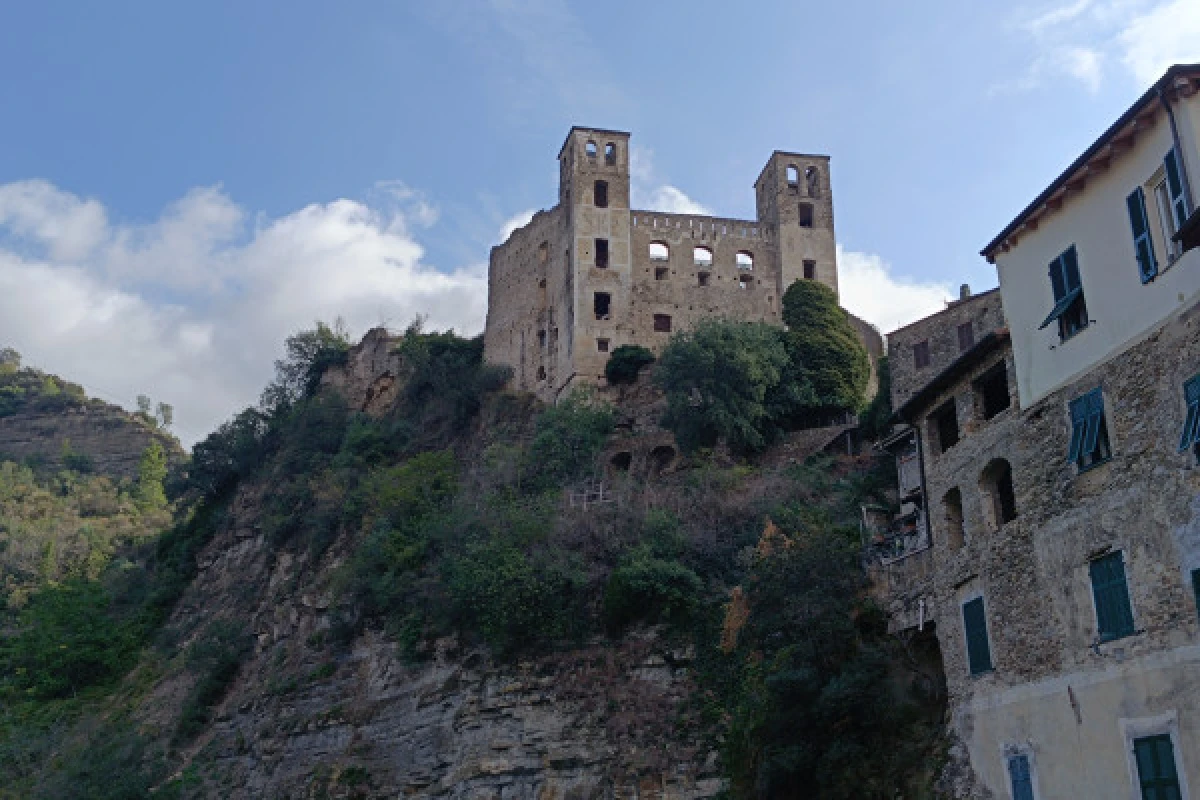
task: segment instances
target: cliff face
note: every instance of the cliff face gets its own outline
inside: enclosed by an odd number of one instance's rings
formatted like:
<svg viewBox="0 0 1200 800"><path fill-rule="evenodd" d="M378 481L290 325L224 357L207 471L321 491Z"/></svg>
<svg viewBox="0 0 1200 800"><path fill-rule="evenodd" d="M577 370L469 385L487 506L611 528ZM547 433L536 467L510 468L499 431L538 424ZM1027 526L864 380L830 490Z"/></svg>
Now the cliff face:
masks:
<svg viewBox="0 0 1200 800"><path fill-rule="evenodd" d="M135 477L142 454L152 442L159 442L171 461L181 458L183 454L178 442L171 436L148 426L117 407L93 401L54 411L21 411L14 415L0 418L0 458L19 461L34 459L52 468L62 467L64 450L87 457L96 472L118 478Z"/></svg>

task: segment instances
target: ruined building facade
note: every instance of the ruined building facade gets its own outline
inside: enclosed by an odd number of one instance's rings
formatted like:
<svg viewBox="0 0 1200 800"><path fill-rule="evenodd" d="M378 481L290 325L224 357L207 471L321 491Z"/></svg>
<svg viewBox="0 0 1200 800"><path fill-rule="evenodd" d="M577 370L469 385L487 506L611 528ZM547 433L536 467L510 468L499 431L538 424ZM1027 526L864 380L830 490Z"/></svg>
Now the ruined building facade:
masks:
<svg viewBox="0 0 1200 800"><path fill-rule="evenodd" d="M944 665L953 733L961 744L948 775L961 798L1144 800L1196 797L1200 787L1200 235L1190 178L1200 175L1200 65L1173 67L983 251L999 267L1000 291L951 308L889 336L897 430L887 444L897 455L904 502L924 515L924 536L902 515L868 534L866 550L876 591L890 612L893 629L905 636L937 636ZM962 332L966 318L986 329Z"/></svg>
<svg viewBox="0 0 1200 800"><path fill-rule="evenodd" d="M828 156L774 152L755 183L757 219L744 220L633 209L630 204L629 133L574 126L559 151L560 181L558 204L536 216L490 253L485 360L514 368L514 385L552 402L573 385L601 383L610 351L624 344L638 344L658 352L674 331L685 330L707 316L781 324L781 295L795 280L819 280L837 291L837 265ZM865 322L855 320L869 352L876 356L882 347L878 336Z"/></svg>

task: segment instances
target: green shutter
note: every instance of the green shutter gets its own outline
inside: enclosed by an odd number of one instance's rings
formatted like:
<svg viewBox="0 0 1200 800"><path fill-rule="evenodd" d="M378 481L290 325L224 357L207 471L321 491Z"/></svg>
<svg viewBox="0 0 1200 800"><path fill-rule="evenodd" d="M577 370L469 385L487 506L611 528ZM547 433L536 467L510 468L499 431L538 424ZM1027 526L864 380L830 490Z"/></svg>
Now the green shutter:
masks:
<svg viewBox="0 0 1200 800"><path fill-rule="evenodd" d="M1049 264L1049 273L1054 299L1056 304L1060 302L1068 292L1063 271L1063 258L1061 255Z"/></svg>
<svg viewBox="0 0 1200 800"><path fill-rule="evenodd" d="M1089 405L1086 395L1072 400L1070 404L1070 414L1072 426L1072 436L1069 448L1068 463L1076 463L1079 459L1082 452L1082 446L1087 430L1087 422L1089 418Z"/></svg>
<svg viewBox="0 0 1200 800"><path fill-rule="evenodd" d="M1186 197L1184 196L1179 159L1176 149L1171 149L1164 160L1168 188L1176 230L1180 229L1188 217L1188 211Z"/></svg>
<svg viewBox="0 0 1200 800"><path fill-rule="evenodd" d="M1087 410L1087 433L1083 446L1082 455L1088 456L1095 452L1098 438L1103 424L1103 398L1101 389L1096 388L1082 398L1086 402Z"/></svg>
<svg viewBox="0 0 1200 800"><path fill-rule="evenodd" d="M1043 329L1060 317L1073 307L1075 303L1082 301L1082 290L1076 248L1072 245L1050 264L1048 270L1055 302L1054 307L1038 329Z"/></svg>
<svg viewBox="0 0 1200 800"><path fill-rule="evenodd" d="M1135 633L1122 553L1115 552L1093 561L1089 565L1097 617L1098 633L1100 640L1108 641Z"/></svg>
<svg viewBox="0 0 1200 800"><path fill-rule="evenodd" d="M963 616L970 674L974 675L993 670L990 653L990 647L988 642L986 621L983 598L976 598L963 605Z"/></svg>
<svg viewBox="0 0 1200 800"><path fill-rule="evenodd" d="M1081 289L1081 281L1079 272L1077 254L1075 245L1071 245L1061 256L1063 267L1063 274L1066 287L1068 291L1077 289Z"/></svg>
<svg viewBox="0 0 1200 800"><path fill-rule="evenodd" d="M1187 413L1179 447L1180 451L1185 450L1200 440L1200 374L1186 381L1184 385L1185 400L1187 404Z"/></svg>
<svg viewBox="0 0 1200 800"><path fill-rule="evenodd" d="M1134 740L1134 753L1137 766L1139 786L1143 800L1180 800L1181 796L1171 740L1168 733Z"/></svg>
<svg viewBox="0 0 1200 800"><path fill-rule="evenodd" d="M1199 615L1200 613L1200 568L1196 569L1193 569L1191 573L1191 579L1194 598Z"/></svg>
<svg viewBox="0 0 1200 800"><path fill-rule="evenodd" d="M1012 800L1035 800L1032 784L1032 779L1028 756L1023 754L1008 757L1008 765L1012 787Z"/></svg>
<svg viewBox="0 0 1200 800"><path fill-rule="evenodd" d="M1157 275L1158 270L1149 228L1143 189L1139 185L1127 198L1127 207L1133 236L1135 256L1138 265L1141 282L1146 283Z"/></svg>

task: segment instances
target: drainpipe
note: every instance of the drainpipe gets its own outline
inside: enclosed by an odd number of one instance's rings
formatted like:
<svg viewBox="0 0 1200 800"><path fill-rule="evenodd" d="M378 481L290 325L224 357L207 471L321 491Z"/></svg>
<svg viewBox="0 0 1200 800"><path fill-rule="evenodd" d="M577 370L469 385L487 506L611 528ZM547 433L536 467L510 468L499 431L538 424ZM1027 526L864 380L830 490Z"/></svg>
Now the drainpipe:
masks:
<svg viewBox="0 0 1200 800"><path fill-rule="evenodd" d="M1193 212L1195 208L1183 150L1174 113L1172 108L1161 85L1156 90L1159 99L1167 114L1173 141L1173 146L1177 155L1177 162L1179 167L1183 191L1189 214Z"/></svg>

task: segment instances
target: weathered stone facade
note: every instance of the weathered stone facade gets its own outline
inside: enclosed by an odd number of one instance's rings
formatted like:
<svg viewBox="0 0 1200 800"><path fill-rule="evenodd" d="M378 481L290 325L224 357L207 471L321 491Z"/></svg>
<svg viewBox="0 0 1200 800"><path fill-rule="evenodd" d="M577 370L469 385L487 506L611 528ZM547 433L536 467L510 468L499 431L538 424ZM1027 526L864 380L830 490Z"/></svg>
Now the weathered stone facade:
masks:
<svg viewBox="0 0 1200 800"><path fill-rule="evenodd" d="M570 131L560 153L559 205L540 213L491 252L489 268L489 298L484 357L490 362L513 366L515 385L552 401L574 383L601 384L609 353L618 346L637 343L658 352L673 332L687 329L706 317L724 317L781 324L781 295L796 279L815 279L837 289L836 249L828 157L774 152L756 182L757 220L743 220L630 209L629 133L576 127ZM874 361L882 351L881 339L870 325L854 320Z"/></svg>
<svg viewBox="0 0 1200 800"><path fill-rule="evenodd" d="M985 353L960 358L938 386L925 388L900 411L920 435L925 494L930 509L931 547L873 568L876 590L888 606L896 629L932 624L939 640L947 678L953 725L980 786L958 796L1011 796L1008 758L1022 755L1032 767L1038 797L1137 798L1137 771L1130 754L1136 737L1170 734L1177 768L1187 784L1200 785L1200 633L1193 572L1200 567L1200 473L1195 452L1178 448L1186 412L1182 383L1200 372L1200 303L1194 297L1186 310L1168 319L1151 335L1028 408L1019 408L1011 348L1003 335L980 343ZM1134 623L1132 634L1101 641L1090 569L1095 558L1121 553ZM1068 407L1073 398L1100 387L1112 458L1083 471L1068 459L1073 426ZM970 669L964 623L964 604L982 597L991 670ZM984 419L981 378L1005 375L1011 405ZM943 451L932 418L952 403L961 437ZM1011 495L1003 497L1003 475L1010 475Z"/></svg>
<svg viewBox="0 0 1200 800"><path fill-rule="evenodd" d="M893 407L897 408L909 400L913 394L957 359L985 335L1005 325L1002 305L998 288L972 296L969 287L963 285L959 300L948 303L946 310L922 319L887 334ZM927 359L923 359L917 351L920 346L924 346ZM960 329L969 330L969 333L960 333Z"/></svg>

